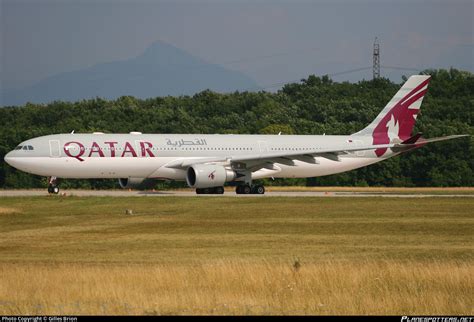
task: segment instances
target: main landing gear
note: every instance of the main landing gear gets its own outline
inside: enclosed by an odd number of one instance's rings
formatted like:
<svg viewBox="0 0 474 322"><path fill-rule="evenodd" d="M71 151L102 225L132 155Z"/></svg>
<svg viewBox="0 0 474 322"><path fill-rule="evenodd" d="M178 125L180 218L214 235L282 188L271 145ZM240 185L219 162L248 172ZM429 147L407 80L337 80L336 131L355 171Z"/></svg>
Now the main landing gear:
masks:
<svg viewBox="0 0 474 322"><path fill-rule="evenodd" d="M240 185L236 187L236 193L239 194L263 194L265 193L265 189L263 185L252 185L246 184L244 185Z"/></svg>
<svg viewBox="0 0 474 322"><path fill-rule="evenodd" d="M265 193L265 189L263 185L259 184L252 184L252 173L249 171L242 171L244 172L240 172L240 176L242 180L243 179L241 183L236 187L236 194L258 194L262 195Z"/></svg>
<svg viewBox="0 0 474 322"><path fill-rule="evenodd" d="M50 177L48 181L48 193L53 194L57 194L59 193L58 180L56 177Z"/></svg>
<svg viewBox="0 0 474 322"><path fill-rule="evenodd" d="M219 187L201 188L197 188L196 190L196 194L224 194L224 187L222 186L217 186Z"/></svg>
<svg viewBox="0 0 474 322"><path fill-rule="evenodd" d="M263 185L252 185L246 184L244 185L238 185L236 188L236 193L239 194L259 194L263 195L265 193L265 189ZM224 194L224 187L220 186L216 187L204 188L197 188L196 190L196 194Z"/></svg>

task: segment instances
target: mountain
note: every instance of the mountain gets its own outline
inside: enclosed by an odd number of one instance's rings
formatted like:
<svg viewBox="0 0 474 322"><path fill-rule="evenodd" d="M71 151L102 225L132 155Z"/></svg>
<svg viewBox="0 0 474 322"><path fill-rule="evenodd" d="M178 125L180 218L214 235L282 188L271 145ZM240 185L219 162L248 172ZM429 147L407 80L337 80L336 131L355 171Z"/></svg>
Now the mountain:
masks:
<svg viewBox="0 0 474 322"><path fill-rule="evenodd" d="M55 100L75 101L88 98L99 97L111 99L126 95L142 98L161 96L191 95L206 89L210 89L218 92L229 92L257 87L256 82L242 73L230 70L218 65L208 63L182 50L164 42L158 41L151 45L140 55L134 58L126 60L99 64L83 70L62 73L42 80L34 85L25 88L4 93L3 100L0 104L4 106L25 104L26 102L45 103Z"/></svg>

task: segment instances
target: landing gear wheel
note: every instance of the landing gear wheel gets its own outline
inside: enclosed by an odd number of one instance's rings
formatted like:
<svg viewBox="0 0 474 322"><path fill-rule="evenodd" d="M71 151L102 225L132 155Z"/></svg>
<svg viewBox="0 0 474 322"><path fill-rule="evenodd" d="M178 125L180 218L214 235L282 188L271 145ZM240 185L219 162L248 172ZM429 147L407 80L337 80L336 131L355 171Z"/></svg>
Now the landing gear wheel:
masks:
<svg viewBox="0 0 474 322"><path fill-rule="evenodd" d="M255 189L255 193L258 194L262 194L262 196L265 192L265 189L263 185L258 185L253 189Z"/></svg>
<svg viewBox="0 0 474 322"><path fill-rule="evenodd" d="M255 191L254 193L255 187L250 187L252 186L245 184L247 185L240 185L236 187L236 194L249 194L256 193Z"/></svg>
<svg viewBox="0 0 474 322"><path fill-rule="evenodd" d="M53 194L58 194L59 192L59 187L57 186L50 186L52 185L48 186L48 193Z"/></svg>
<svg viewBox="0 0 474 322"><path fill-rule="evenodd" d="M265 193L265 189L263 185L252 185L251 189L251 193L254 194L263 194Z"/></svg>
<svg viewBox="0 0 474 322"><path fill-rule="evenodd" d="M196 194L224 194L224 187L220 186L219 187L205 188L197 188L196 190Z"/></svg>
<svg viewBox="0 0 474 322"><path fill-rule="evenodd" d="M248 185L244 185L243 187L242 185L242 190L241 190L243 194L250 194L252 191L251 187Z"/></svg>
<svg viewBox="0 0 474 322"><path fill-rule="evenodd" d="M211 188L197 188L196 190L196 194L211 194L212 192Z"/></svg>

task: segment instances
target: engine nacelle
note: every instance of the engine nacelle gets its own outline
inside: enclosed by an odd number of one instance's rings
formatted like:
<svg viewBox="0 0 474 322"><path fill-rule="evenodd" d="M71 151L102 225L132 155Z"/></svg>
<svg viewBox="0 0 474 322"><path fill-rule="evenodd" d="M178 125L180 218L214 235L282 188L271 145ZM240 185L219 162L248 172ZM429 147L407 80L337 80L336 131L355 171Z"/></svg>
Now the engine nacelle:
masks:
<svg viewBox="0 0 474 322"><path fill-rule="evenodd" d="M216 165L212 165L199 164L190 166L187 170L186 177L187 183L189 187L196 188L207 188L214 187L223 186L225 182L231 181L236 178L236 174L234 171L226 169L224 166Z"/></svg>
<svg viewBox="0 0 474 322"><path fill-rule="evenodd" d="M139 186L144 180L144 178L120 178L119 181L120 187L124 189L135 188Z"/></svg>

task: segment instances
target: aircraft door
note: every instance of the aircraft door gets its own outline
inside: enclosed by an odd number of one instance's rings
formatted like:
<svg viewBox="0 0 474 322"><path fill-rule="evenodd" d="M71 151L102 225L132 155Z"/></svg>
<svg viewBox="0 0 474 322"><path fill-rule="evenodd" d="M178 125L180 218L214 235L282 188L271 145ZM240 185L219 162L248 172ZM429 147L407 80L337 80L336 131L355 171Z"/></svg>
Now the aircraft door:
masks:
<svg viewBox="0 0 474 322"><path fill-rule="evenodd" d="M262 155L266 154L269 150L268 151L268 146L266 141L258 141L260 151L260 155Z"/></svg>
<svg viewBox="0 0 474 322"><path fill-rule="evenodd" d="M60 145L59 140L51 140L49 141L50 151L50 156L53 157L59 157L61 156Z"/></svg>

